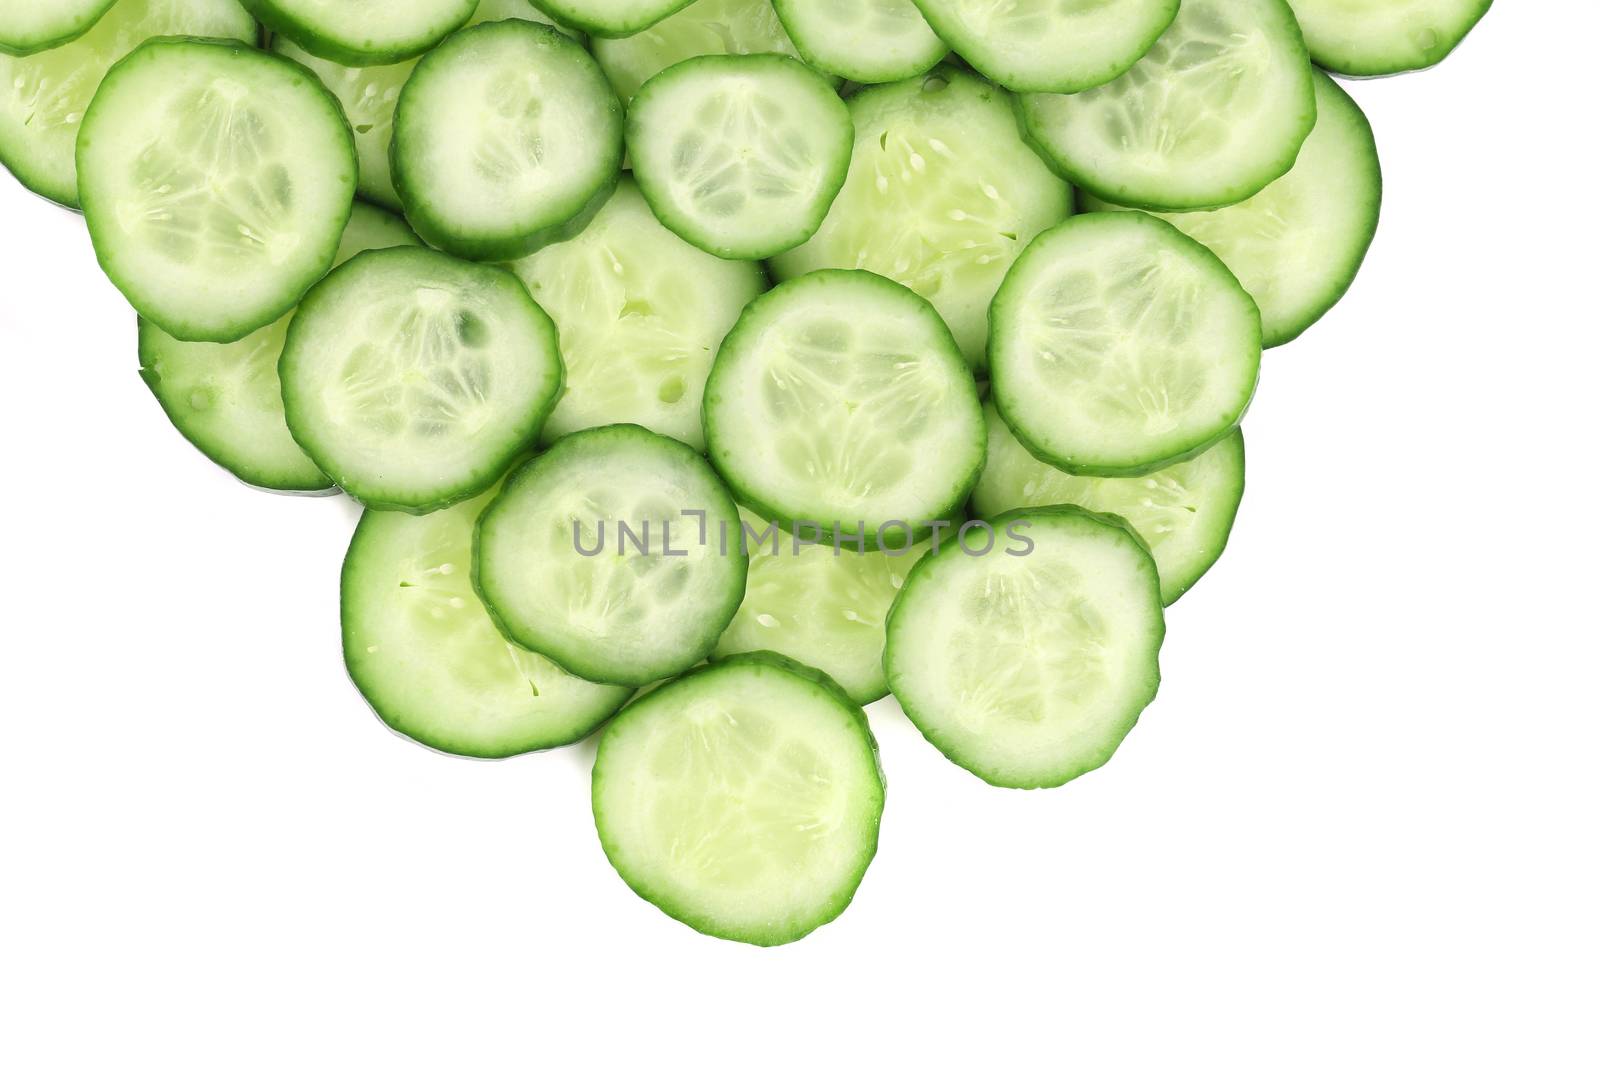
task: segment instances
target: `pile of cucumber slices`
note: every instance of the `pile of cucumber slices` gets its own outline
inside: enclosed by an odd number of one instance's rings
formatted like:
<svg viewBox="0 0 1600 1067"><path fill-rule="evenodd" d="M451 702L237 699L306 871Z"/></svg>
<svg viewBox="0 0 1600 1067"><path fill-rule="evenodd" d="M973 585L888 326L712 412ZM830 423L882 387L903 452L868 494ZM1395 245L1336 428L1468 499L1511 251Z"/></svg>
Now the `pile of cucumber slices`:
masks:
<svg viewBox="0 0 1600 1067"><path fill-rule="evenodd" d="M696 931L767 946L796 940L841 914L876 851L885 784L863 705L892 693L918 730L954 763L998 787L1056 787L1106 762L1157 692L1165 612L1222 553L1244 490L1243 419L1266 349L1295 339L1346 292L1374 236L1382 190L1369 122L1328 73L1364 77L1420 69L1442 60L1489 9L1488 0L6 0L0 9L0 162L33 192L83 213L101 267L137 312L140 372L171 421L200 451L248 484L290 494L342 491L365 506L341 575L344 657L359 691L392 729L443 752L491 760L568 744L604 728L593 769L592 809L605 853L629 887Z"/></svg>

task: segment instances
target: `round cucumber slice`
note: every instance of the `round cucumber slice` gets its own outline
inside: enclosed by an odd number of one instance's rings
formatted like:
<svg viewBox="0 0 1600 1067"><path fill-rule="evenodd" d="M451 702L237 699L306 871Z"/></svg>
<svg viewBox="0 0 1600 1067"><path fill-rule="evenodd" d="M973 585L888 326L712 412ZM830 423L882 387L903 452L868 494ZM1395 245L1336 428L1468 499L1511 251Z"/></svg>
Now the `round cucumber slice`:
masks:
<svg viewBox="0 0 1600 1067"><path fill-rule="evenodd" d="M803 243L816 232L845 179L855 138L848 109L827 81L796 60L776 55L744 56L701 56L673 66L650 80L635 96L626 116L626 143L639 188L662 223L689 243L725 259L763 259Z"/></svg>
<svg viewBox="0 0 1600 1067"><path fill-rule="evenodd" d="M697 0L642 32L614 40L598 38L592 42L593 52L624 104L653 76L684 60L704 55L778 53L798 58L798 53L768 0Z"/></svg>
<svg viewBox="0 0 1600 1067"><path fill-rule="evenodd" d="M467 499L495 483L537 434L561 387L562 371L555 327L513 275L499 268L462 262L427 248L392 248L361 253L313 288L292 320L280 365L288 427L302 448L341 488L370 508L424 513Z"/></svg>
<svg viewBox="0 0 1600 1067"><path fill-rule="evenodd" d="M1038 94L1022 98L1022 116L1029 139L1070 181L1107 200L1161 210L1198 210L1245 200L1288 172L1314 123L1316 111L1311 64L1293 14L1284 0L1185 0L1172 26L1128 73L1100 87L1074 94Z"/></svg>
<svg viewBox="0 0 1600 1067"><path fill-rule="evenodd" d="M1159 571L1164 604L1173 604L1210 569L1225 549L1245 489L1245 454L1242 434L1238 429L1193 459L1144 475L1128 478L1098 478L1072 475L1036 460L1015 438L991 403L984 407L988 430L988 459L971 501L975 513L988 519L1018 508L1073 504L1091 511L1118 515L1128 522L1148 546Z"/></svg>
<svg viewBox="0 0 1600 1067"><path fill-rule="evenodd" d="M352 680L383 722L397 732L439 751L477 758L496 759L570 744L588 735L621 707L631 690L599 685L571 676L548 659L509 643L497 630L471 586L471 553L476 520L493 495L485 495L424 516L368 510L362 517L345 558L341 583L341 611L344 657Z"/></svg>
<svg viewBox="0 0 1600 1067"><path fill-rule="evenodd" d="M924 19L913 0L772 0L773 7L797 50L810 66L861 84L877 84L921 75L936 65L950 50Z"/></svg>
<svg viewBox="0 0 1600 1067"><path fill-rule="evenodd" d="M534 0L538 6L561 23L601 37L620 37L634 34L646 29L689 4L693 0Z"/></svg>
<svg viewBox="0 0 1600 1067"><path fill-rule="evenodd" d="M23 56L57 47L84 35L109 9L116 0L9 0L4 9L0 9L0 53Z"/></svg>
<svg viewBox="0 0 1600 1067"><path fill-rule="evenodd" d="M708 454L741 501L768 518L820 527L819 536L831 541L842 535L863 536L870 547L893 530L895 542L956 510L966 498L983 466L985 435L976 387L946 326L931 305L904 287L869 272L828 270L787 282L751 303L724 342L711 371L704 400Z"/></svg>
<svg viewBox="0 0 1600 1067"><path fill-rule="evenodd" d="M1265 347L1273 347L1292 341L1327 313L1351 286L1376 232L1382 196L1381 169L1372 130L1358 106L1330 77L1316 73L1318 119L1291 172L1243 203L1207 212L1184 212L1159 215L1219 255L1255 300L1262 315ZM1083 206L1090 211L1127 210L1086 193Z"/></svg>
<svg viewBox="0 0 1600 1067"><path fill-rule="evenodd" d="M1138 537L1118 519L1070 507L1017 510L999 517L1032 541L1032 548L977 554L948 550L924 557L912 571L888 616L886 666L890 687L913 724L950 760L992 785L1014 788L1055 788L1107 762L1159 687L1158 653L1165 633L1158 569Z"/></svg>
<svg viewBox="0 0 1600 1067"><path fill-rule="evenodd" d="M475 0L323 0L244 0L260 21L276 33L286 36L314 55L348 65L375 65L390 64L421 55L467 22L477 5Z"/></svg>
<svg viewBox="0 0 1600 1067"><path fill-rule="evenodd" d="M139 323L140 374L176 428L207 457L249 485L287 493L316 493L333 489L333 484L294 441L286 425L278 366L291 318L286 316L234 343L180 342L142 318ZM379 208L357 202L335 258L340 264L364 250L421 243L401 219Z"/></svg>
<svg viewBox="0 0 1600 1067"><path fill-rule="evenodd" d="M612 193L619 177L622 153L622 109L593 60L581 46L552 27L510 19L462 30L421 60L400 94L393 127L393 178L409 220L429 244L470 259L515 259L577 233Z"/></svg>
<svg viewBox="0 0 1600 1067"><path fill-rule="evenodd" d="M681 673L706 657L736 611L746 586L747 560L722 538L739 523L734 502L702 458L686 445L633 425L616 425L570 434L518 471L481 518L475 559L477 587L502 631L519 644L550 657L571 672L597 682L639 686Z"/></svg>
<svg viewBox="0 0 1600 1067"><path fill-rule="evenodd" d="M1492 0L1290 0L1315 63L1327 69L1350 76L1380 76L1423 69L1441 62L1460 44L1492 6Z"/></svg>
<svg viewBox="0 0 1600 1067"><path fill-rule="evenodd" d="M1040 236L1018 260L994 301L990 369L995 407L1029 452L1052 465L1079 475L1126 476L1153 471L1199 454L1234 430L1254 393L1261 363L1260 313L1235 278L1213 253L1156 217L1138 212L1081 215Z"/></svg>
<svg viewBox="0 0 1600 1067"><path fill-rule="evenodd" d="M254 42L259 31L255 22L235 0L119 0L87 32L66 44L23 58L0 54L0 162L28 189L65 206L77 209L79 203L75 148L81 120L108 69L149 37L184 35Z"/></svg>
<svg viewBox="0 0 1600 1067"><path fill-rule="evenodd" d="M1172 23L1180 7L1177 0L915 0L934 30L978 71L1003 86L1019 92L1077 93L1120 77L1144 56Z"/></svg>
<svg viewBox="0 0 1600 1067"><path fill-rule="evenodd" d="M179 340L235 341L281 317L332 264L351 209L357 167L351 134L335 99L301 67L280 57L233 43L169 38L148 41L109 71L83 120L77 146L80 193L88 227L101 267L139 313Z"/></svg>
<svg viewBox="0 0 1600 1067"><path fill-rule="evenodd" d="M602 735L593 773L592 803L600 841L612 866L639 896L702 934L764 946L792 943L839 916L851 901L876 851L885 788L873 738L862 710L824 676L771 654L753 654L699 670L638 700L619 715Z"/></svg>
<svg viewBox="0 0 1600 1067"><path fill-rule="evenodd" d="M660 224L630 178L624 178L613 196L580 235L511 264L537 302L552 316L559 330L567 385L542 434L546 444L578 430L617 423L635 423L703 451L702 400L705 382L717 349L747 303L768 287L760 264L723 260L690 245Z"/></svg>

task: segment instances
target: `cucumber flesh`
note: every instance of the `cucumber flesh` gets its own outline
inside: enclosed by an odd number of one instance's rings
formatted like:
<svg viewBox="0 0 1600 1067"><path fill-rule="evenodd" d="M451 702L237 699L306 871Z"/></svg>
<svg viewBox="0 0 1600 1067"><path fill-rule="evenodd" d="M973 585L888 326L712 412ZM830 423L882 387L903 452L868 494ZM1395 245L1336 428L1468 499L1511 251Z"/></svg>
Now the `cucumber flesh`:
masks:
<svg viewBox="0 0 1600 1067"><path fill-rule="evenodd" d="M0 54L0 162L28 189L67 207L79 207L75 146L82 118L108 69L146 39L159 36L184 35L254 42L259 31L256 23L235 0L119 0L91 28L71 42L22 58Z"/></svg>
<svg viewBox="0 0 1600 1067"><path fill-rule="evenodd" d="M392 0L382 3L366 0L244 0L260 20L274 32L289 37L306 50L322 58L350 65L376 65L391 64L421 55L467 22L477 5L477 0Z"/></svg>
<svg viewBox="0 0 1600 1067"><path fill-rule="evenodd" d="M592 43L593 52L622 101L627 104L643 84L662 71L686 59L707 55L776 53L798 58L798 53L768 0L698 0L639 33L617 39L596 38Z"/></svg>
<svg viewBox="0 0 1600 1067"><path fill-rule="evenodd" d="M874 742L861 709L825 677L780 657L755 653L696 671L649 694L625 709L602 735L593 773L592 802L599 838L610 862L633 891L673 918L712 936L766 946L793 942L840 915L852 899L876 850L885 790Z"/></svg>
<svg viewBox="0 0 1600 1067"><path fill-rule="evenodd" d="M109 9L116 0L7 0L7 6L0 13L0 54L23 56L57 47L84 35Z"/></svg>
<svg viewBox="0 0 1600 1067"><path fill-rule="evenodd" d="M1140 475L1200 454L1237 426L1254 391L1260 368L1261 328L1258 309L1216 255L1165 222L1141 212L1084 214L1040 236L1016 263L994 301L990 371L995 406L1021 442L1038 458L1073 473L1106 476Z"/></svg>
<svg viewBox="0 0 1600 1067"><path fill-rule="evenodd" d="M1128 478L1078 477L1038 461L1018 442L991 403L984 408L989 435L987 464L972 497L973 512L990 519L1014 509L1070 504L1124 518L1147 544L1159 570L1164 604L1173 604L1209 570L1225 549L1245 488L1245 456L1242 432L1237 430L1194 458L1145 475Z"/></svg>
<svg viewBox="0 0 1600 1067"><path fill-rule="evenodd" d="M886 664L889 684L913 724L949 759L993 785L1015 788L1056 787L1107 762L1160 685L1158 655L1165 631L1157 567L1141 542L1119 519L1068 507L1012 511L999 518L1019 525L1034 547L1024 555L991 552L976 556L951 550L925 556L912 571L888 618Z"/></svg>
<svg viewBox="0 0 1600 1067"><path fill-rule="evenodd" d="M545 444L575 431L616 423L635 423L703 451L702 397L715 352L747 303L767 288L760 264L723 260L690 245L660 224L631 180L625 177L612 197L580 235L514 262L511 266L558 327L566 372L566 389L543 429Z"/></svg>
<svg viewBox="0 0 1600 1067"><path fill-rule="evenodd" d="M877 84L921 75L936 65L950 50L924 19L913 0L772 0L773 6L798 52L812 67L861 84Z"/></svg>
<svg viewBox="0 0 1600 1067"><path fill-rule="evenodd" d="M626 142L639 188L665 226L692 244L725 259L763 259L803 243L816 232L845 179L855 137L848 109L826 80L796 60L777 55L737 56L701 56L678 64L651 79L634 97L627 116Z"/></svg>
<svg viewBox="0 0 1600 1067"><path fill-rule="evenodd" d="M929 75L861 91L848 101L857 136L847 181L815 236L799 248L775 257L771 266L780 281L823 268L866 269L901 283L929 300L945 319L970 364L980 366L985 358L988 308L1011 263L1034 236L1072 213L1072 193L1021 140L1008 93L970 74L945 66Z"/></svg>
<svg viewBox="0 0 1600 1067"><path fill-rule="evenodd" d="M535 0L537 6L561 23L603 37L622 37L643 31L687 5L692 0Z"/></svg>
<svg viewBox="0 0 1600 1067"><path fill-rule="evenodd" d="M1315 63L1329 70L1351 76L1380 76L1428 68L1447 58L1489 10L1493 0L1290 0Z"/></svg>

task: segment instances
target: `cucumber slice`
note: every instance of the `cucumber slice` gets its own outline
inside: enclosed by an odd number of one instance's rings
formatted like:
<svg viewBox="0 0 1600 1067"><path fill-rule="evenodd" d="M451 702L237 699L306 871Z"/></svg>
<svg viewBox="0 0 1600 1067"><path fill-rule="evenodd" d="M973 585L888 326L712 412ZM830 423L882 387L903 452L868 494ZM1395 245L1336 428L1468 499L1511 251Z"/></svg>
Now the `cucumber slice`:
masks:
<svg viewBox="0 0 1600 1067"><path fill-rule="evenodd" d="M536 5L563 24L603 37L620 37L634 34L646 29L689 4L693 0L535 0Z"/></svg>
<svg viewBox="0 0 1600 1067"><path fill-rule="evenodd" d="M1017 92L1075 93L1107 83L1125 73L1150 50L1176 17L1180 0L915 0L934 30L980 73Z"/></svg>
<svg viewBox="0 0 1600 1067"><path fill-rule="evenodd" d="M581 46L552 27L510 19L462 30L421 60L400 94L393 127L393 178L410 222L428 242L456 255L474 259L512 259L578 233L616 187L622 157L622 110L593 59Z"/></svg>
<svg viewBox="0 0 1600 1067"><path fill-rule="evenodd" d="M84 35L109 9L116 0L7 0L7 6L0 13L0 53L23 56L57 47Z"/></svg>
<svg viewBox="0 0 1600 1067"><path fill-rule="evenodd" d="M1330 77L1316 73L1318 119L1291 172L1243 203L1207 212L1170 213L1159 216L1216 252L1256 301L1262 316L1265 347L1272 347L1292 341L1329 311L1351 286L1376 232L1382 195L1380 164L1372 130L1358 106ZM1125 210L1086 193L1083 204L1088 211Z"/></svg>
<svg viewBox="0 0 1600 1067"><path fill-rule="evenodd" d="M1185 0L1171 28L1128 73L1100 87L1072 95L1046 94L1023 97L1022 114L1026 132L1043 156L1075 184L1113 202L1162 210L1197 210L1227 205L1247 199L1289 171L1315 121L1315 99L1311 65L1295 19L1285 0Z"/></svg>
<svg viewBox="0 0 1600 1067"><path fill-rule="evenodd" d="M259 31L255 22L235 0L120 0L84 34L71 42L25 58L0 54L0 162L28 189L65 206L77 209L79 203L75 148L81 120L107 70L148 38L167 35L188 35L254 42Z"/></svg>
<svg viewBox="0 0 1600 1067"><path fill-rule="evenodd" d="M139 323L140 374L178 431L207 457L249 485L281 492L324 492L334 484L295 443L286 426L278 364L291 318L286 316L240 340L226 344L179 341L142 318ZM421 243L401 219L379 208L357 202L335 259L338 264L367 249Z"/></svg>
<svg viewBox="0 0 1600 1067"><path fill-rule="evenodd" d="M519 644L548 656L571 672L597 682L639 686L680 673L706 657L736 611L746 586L747 560L722 538L739 523L735 504L702 458L686 445L635 426L618 424L569 435L517 472L480 520L475 566L478 590L503 632Z"/></svg>
<svg viewBox="0 0 1600 1067"><path fill-rule="evenodd" d="M578 430L616 423L635 423L703 451L702 402L705 382L718 347L748 302L767 288L766 276L758 264L723 260L691 246L659 223L631 179L624 178L613 196L580 235L511 264L534 298L555 319L567 372L565 391L543 430L546 444Z"/></svg>
<svg viewBox="0 0 1600 1067"><path fill-rule="evenodd" d="M644 83L662 71L686 59L704 55L778 53L798 58L798 53L768 0L697 0L645 30L616 40L597 38L592 43L594 54L622 101L627 104Z"/></svg>
<svg viewBox="0 0 1600 1067"><path fill-rule="evenodd" d="M877 84L921 75L936 66L950 49L930 27L912 0L772 0L773 6L794 45L806 62L818 69L861 84Z"/></svg>
<svg viewBox="0 0 1600 1067"><path fill-rule="evenodd" d="M1034 235L1072 214L1072 193L1020 139L1007 93L969 74L945 66L929 76L863 90L848 101L857 135L848 179L818 232L807 244L773 259L772 268L780 280L825 268L866 269L900 282L930 301L945 319L970 364L983 364L989 304L1012 262Z"/></svg>
<svg viewBox="0 0 1600 1067"><path fill-rule="evenodd" d="M904 287L869 272L828 270L787 282L751 303L723 344L707 382L704 404L709 457L742 502L769 518L821 527L820 536L832 542L842 534L863 535L868 546L903 541L906 525L918 536L926 524L943 517L965 501L984 463L985 433L976 388L950 333L931 305Z"/></svg>
<svg viewBox="0 0 1600 1067"><path fill-rule="evenodd" d="M634 97L626 122L626 142L639 188L662 223L689 243L725 259L763 259L803 243L815 233L845 180L855 137L848 108L825 79L798 61L779 55L739 56L702 56L679 63L651 79Z"/></svg>
<svg viewBox="0 0 1600 1067"><path fill-rule="evenodd" d="M427 512L476 496L495 482L537 434L561 387L562 369L554 325L511 274L499 268L462 262L424 248L392 248L362 253L313 288L292 320L280 365L288 427L299 445L341 488L370 508Z"/></svg>
<svg viewBox="0 0 1600 1067"><path fill-rule="evenodd" d="M352 65L374 65L391 64L423 54L467 22L477 5L477 0L261 0L244 0L260 21L276 33L290 38L310 53L334 62Z"/></svg>
<svg viewBox="0 0 1600 1067"><path fill-rule="evenodd" d="M876 851L885 787L874 740L860 708L824 676L771 654L753 654L701 669L642 698L624 710L602 735L593 773L592 800L597 831L608 859L631 889L671 917L711 936L763 946L792 943L839 916L851 901Z"/></svg>
<svg viewBox="0 0 1600 1067"><path fill-rule="evenodd" d="M1350 76L1380 76L1428 68L1447 58L1489 10L1493 0L1290 0L1315 63L1327 69Z"/></svg>
<svg viewBox="0 0 1600 1067"><path fill-rule="evenodd" d="M992 785L1014 788L1054 788L1106 763L1160 686L1158 656L1165 630L1157 567L1136 535L1119 519L1069 507L1009 511L1000 519L1029 538L1033 549L975 554L951 551L928 555L912 570L887 619L886 669L890 686L912 723L949 759Z"/></svg>
<svg viewBox="0 0 1600 1067"><path fill-rule="evenodd" d="M239 44L178 38L148 41L109 71L83 120L77 146L78 179L86 221L101 267L139 313L179 340L235 341L283 316L332 265L351 207L357 168L352 136L335 99L299 65Z"/></svg>
<svg viewBox="0 0 1600 1067"><path fill-rule="evenodd" d="M744 543L750 559L745 599L712 655L718 660L742 653L768 650L811 665L825 672L859 704L870 704L889 693L883 667L886 614L912 566L930 547L927 541L903 551L862 552L851 548L806 542L751 512L740 512L745 525Z"/></svg>
<svg viewBox="0 0 1600 1067"><path fill-rule="evenodd" d="M971 501L975 513L988 519L1019 508L1070 504L1124 518L1147 544L1159 570L1164 604L1173 604L1207 572L1224 551L1245 489L1245 454L1242 434L1238 429L1193 459L1145 475L1129 478L1101 478L1074 476L1037 460L1016 440L991 403L984 407L988 430L988 459Z"/></svg>
<svg viewBox="0 0 1600 1067"><path fill-rule="evenodd" d="M1154 216L1136 212L1084 214L1040 236L1018 260L996 298L992 314L991 377L995 407L1028 450L1043 461L1076 474L1112 476L1140 475L1197 455L1231 432L1241 419L1256 386L1261 357L1261 323L1256 306L1224 264L1206 248Z"/></svg>
<svg viewBox="0 0 1600 1067"><path fill-rule="evenodd" d="M623 704L631 690L591 683L567 674L548 659L508 643L494 626L471 585L471 552L476 520L493 495L488 494L424 516L368 510L362 517L345 558L341 582L341 612L344 656L352 680L383 722L397 732L440 751L470 757L496 759L570 744L588 735Z"/></svg>

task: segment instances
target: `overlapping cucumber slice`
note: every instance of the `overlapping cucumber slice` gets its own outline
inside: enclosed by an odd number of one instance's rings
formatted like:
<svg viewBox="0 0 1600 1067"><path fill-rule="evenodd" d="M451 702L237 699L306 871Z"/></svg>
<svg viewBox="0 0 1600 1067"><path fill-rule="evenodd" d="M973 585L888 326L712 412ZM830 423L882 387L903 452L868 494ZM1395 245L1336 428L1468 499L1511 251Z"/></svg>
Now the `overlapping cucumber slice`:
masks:
<svg viewBox="0 0 1600 1067"><path fill-rule="evenodd" d="M913 0L772 0L773 6L793 42L807 63L818 69L863 84L876 84L921 75L934 66L948 53L948 46L930 27Z"/></svg>
<svg viewBox="0 0 1600 1067"><path fill-rule="evenodd" d="M1351 76L1382 76L1430 67L1446 58L1489 10L1493 0L1290 0L1315 63L1327 69Z"/></svg>
<svg viewBox="0 0 1600 1067"><path fill-rule="evenodd" d="M617 39L596 38L592 43L594 54L622 100L627 104L645 82L664 70L684 60L705 55L747 55L771 53L799 56L769 0L697 0L640 32ZM561 18L561 12L551 8L552 12Z"/></svg>
<svg viewBox="0 0 1600 1067"><path fill-rule="evenodd" d="M602 37L620 37L640 32L689 4L692 0L534 0L537 6L562 23Z"/></svg>
<svg viewBox="0 0 1600 1067"><path fill-rule="evenodd" d="M84 35L109 9L116 0L9 0L0 11L0 54L23 56L57 47Z"/></svg>
<svg viewBox="0 0 1600 1067"><path fill-rule="evenodd" d="M374 65L391 64L421 55L468 21L477 6L477 0L396 0L381 3L374 0L244 0L258 18L274 32L289 37L306 50L324 59L351 65Z"/></svg>

